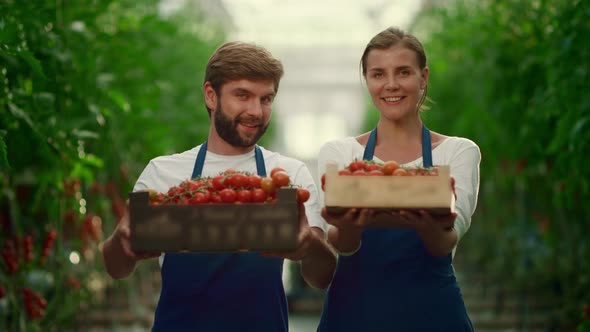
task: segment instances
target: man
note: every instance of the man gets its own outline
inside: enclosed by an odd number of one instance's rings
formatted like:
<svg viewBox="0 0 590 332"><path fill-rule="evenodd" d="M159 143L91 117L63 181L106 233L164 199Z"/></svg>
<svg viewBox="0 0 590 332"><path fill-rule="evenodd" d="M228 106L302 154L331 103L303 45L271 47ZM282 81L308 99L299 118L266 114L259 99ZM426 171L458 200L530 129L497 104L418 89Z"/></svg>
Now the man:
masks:
<svg viewBox="0 0 590 332"><path fill-rule="evenodd" d="M112 234L103 244L103 257L107 272L115 279L125 278L133 272L139 260L160 256L162 288L152 331L288 331L288 310L281 277L283 258L300 261L302 276L313 287L324 289L329 285L336 265L335 255L325 240L326 223L320 216L318 193L308 169L302 162L265 149L255 145L269 125L273 104L283 72L282 64L265 49L248 43L230 42L219 47L211 57L207 65L203 90L207 109L211 119L208 139L204 144L179 154L158 157L150 161L135 185L134 191L151 188L163 192L192 176L214 176L227 169L257 173L262 163L268 171L278 166L285 169L293 182L309 190L312 195L301 211L299 240L297 249L288 253L225 253L213 254L191 253L139 254L130 249L129 218L124 216Z"/></svg>

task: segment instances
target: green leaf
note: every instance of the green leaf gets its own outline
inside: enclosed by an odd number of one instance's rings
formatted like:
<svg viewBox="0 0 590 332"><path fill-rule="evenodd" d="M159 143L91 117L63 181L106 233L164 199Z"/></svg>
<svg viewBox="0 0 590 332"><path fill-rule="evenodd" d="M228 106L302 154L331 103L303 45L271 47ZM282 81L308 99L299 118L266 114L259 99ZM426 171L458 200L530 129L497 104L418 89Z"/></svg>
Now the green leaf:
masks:
<svg viewBox="0 0 590 332"><path fill-rule="evenodd" d="M121 93L117 91L111 90L108 94L112 101L118 106L125 112L129 112L130 110L130 106L126 99L125 98Z"/></svg>
<svg viewBox="0 0 590 332"><path fill-rule="evenodd" d="M95 132L86 130L81 130L75 129L72 131L72 135L78 138L88 138L97 139L101 136Z"/></svg>
<svg viewBox="0 0 590 332"><path fill-rule="evenodd" d="M6 130L0 130L0 170L5 170L10 169L10 166L7 157L7 146L4 137L6 136L7 132Z"/></svg>
<svg viewBox="0 0 590 332"><path fill-rule="evenodd" d="M24 60L25 60L35 74L44 79L47 79L43 71L42 65L40 61L34 57L32 53L28 51L19 51L17 54Z"/></svg>
<svg viewBox="0 0 590 332"><path fill-rule="evenodd" d="M87 154L80 160L83 161L86 165L102 169L104 166L104 161L100 158L92 154Z"/></svg>
<svg viewBox="0 0 590 332"><path fill-rule="evenodd" d="M26 111L23 110L13 103L9 102L8 107L10 111L13 115L15 117L21 119L27 123L31 129L38 133L38 129L32 120L29 116Z"/></svg>
<svg viewBox="0 0 590 332"><path fill-rule="evenodd" d="M581 138L577 137L582 133L584 133L583 128L588 124L589 120L589 118L583 118L578 120L571 131L570 138L571 141L574 142Z"/></svg>

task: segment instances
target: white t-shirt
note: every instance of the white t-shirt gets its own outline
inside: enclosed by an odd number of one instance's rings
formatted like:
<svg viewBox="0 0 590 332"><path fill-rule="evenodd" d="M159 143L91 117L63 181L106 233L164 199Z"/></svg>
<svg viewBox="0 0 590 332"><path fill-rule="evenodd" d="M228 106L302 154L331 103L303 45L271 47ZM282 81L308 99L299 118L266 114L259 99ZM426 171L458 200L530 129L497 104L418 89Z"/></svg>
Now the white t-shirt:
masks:
<svg viewBox="0 0 590 332"><path fill-rule="evenodd" d="M141 174L132 191L153 189L159 192L167 192L169 188L191 178L200 145L182 153L157 157L151 160ZM260 147L265 161L265 165L268 177L273 168L280 167L284 169L289 176L292 184L297 185L310 191L310 197L305 205L309 226L321 228L326 235L327 224L321 216L317 187L306 165L300 161ZM229 156L217 154L207 151L201 177L213 177L230 168L239 171L244 171L257 174L254 148L251 152L240 155Z"/></svg>
<svg viewBox="0 0 590 332"><path fill-rule="evenodd" d="M432 152L433 165L449 165L451 175L455 180L455 187L457 198L455 207L458 215L455 221L455 226L459 239L466 233L470 226L472 216L476 208L479 188L479 166L481 158L479 147L471 140L459 137L446 137ZM328 163L336 163L341 170L355 159L362 160L365 148L353 136L325 143L320 149L318 163L319 175L324 174ZM414 161L401 165L405 167L422 167L422 156ZM323 191L320 195L320 201L323 206ZM375 156L374 161L384 162Z"/></svg>

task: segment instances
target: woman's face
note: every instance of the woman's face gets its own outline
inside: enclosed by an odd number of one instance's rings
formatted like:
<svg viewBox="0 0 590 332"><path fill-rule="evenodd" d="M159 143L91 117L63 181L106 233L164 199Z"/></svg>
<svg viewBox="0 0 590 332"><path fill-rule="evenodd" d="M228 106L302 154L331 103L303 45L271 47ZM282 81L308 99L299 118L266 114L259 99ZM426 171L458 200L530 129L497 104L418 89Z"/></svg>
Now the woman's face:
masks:
<svg viewBox="0 0 590 332"><path fill-rule="evenodd" d="M421 98L428 79L428 68L420 69L419 67L416 53L400 44L387 49L373 49L368 53L366 65L366 80L368 89L374 104L385 118L396 120L417 116L418 103Z"/></svg>

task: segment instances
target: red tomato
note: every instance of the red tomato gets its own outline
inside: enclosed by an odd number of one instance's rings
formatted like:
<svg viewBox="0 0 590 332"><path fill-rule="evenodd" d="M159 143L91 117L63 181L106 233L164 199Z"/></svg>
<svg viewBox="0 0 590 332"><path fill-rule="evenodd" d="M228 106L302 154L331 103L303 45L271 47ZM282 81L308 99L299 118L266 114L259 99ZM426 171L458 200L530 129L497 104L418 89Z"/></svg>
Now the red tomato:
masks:
<svg viewBox="0 0 590 332"><path fill-rule="evenodd" d="M408 174L408 172L403 168L399 168L395 170L392 175L395 176L407 176Z"/></svg>
<svg viewBox="0 0 590 332"><path fill-rule="evenodd" d="M353 173L358 170L364 170L365 168L365 162L361 160L355 160L349 164L348 169Z"/></svg>
<svg viewBox="0 0 590 332"><path fill-rule="evenodd" d="M350 170L346 169L341 169L343 170L339 170L338 174L344 176L348 176L352 175L352 172Z"/></svg>
<svg viewBox="0 0 590 332"><path fill-rule="evenodd" d="M388 161L383 165L382 170L385 175L393 175L394 171L400 167L396 161Z"/></svg>
<svg viewBox="0 0 590 332"><path fill-rule="evenodd" d="M253 174L255 175L252 175L248 176L248 184L251 189L261 188L260 187L262 178L260 176Z"/></svg>
<svg viewBox="0 0 590 332"><path fill-rule="evenodd" d="M272 178L268 177L265 177L261 179L261 189L270 195L271 194L276 190L275 185Z"/></svg>
<svg viewBox="0 0 590 332"><path fill-rule="evenodd" d="M252 202L258 203L262 203L265 202L268 196L266 192L262 189L261 188L257 188L253 190L252 191Z"/></svg>
<svg viewBox="0 0 590 332"><path fill-rule="evenodd" d="M366 172L362 169L357 169L356 171L352 172L352 175L355 176L364 176L368 174L367 172Z"/></svg>
<svg viewBox="0 0 590 332"><path fill-rule="evenodd" d="M213 203L221 203L223 202L219 193L217 192L213 192L211 193L210 202Z"/></svg>
<svg viewBox="0 0 590 332"><path fill-rule="evenodd" d="M196 192L189 201L189 204L201 204L208 203L208 200L206 196L203 192Z"/></svg>
<svg viewBox="0 0 590 332"><path fill-rule="evenodd" d="M271 170L270 177L272 178L275 173L281 171L286 172L286 170L280 167L276 167Z"/></svg>
<svg viewBox="0 0 590 332"><path fill-rule="evenodd" d="M225 179L226 178L222 175L218 175L220 176L216 176L211 180L211 184L214 190L219 191L220 191L226 188Z"/></svg>
<svg viewBox="0 0 590 332"><path fill-rule="evenodd" d="M194 191L203 186L203 183L201 181L189 180L186 183L186 187L188 191Z"/></svg>
<svg viewBox="0 0 590 332"><path fill-rule="evenodd" d="M296 195L297 193L297 199L298 203L305 203L310 197L310 193L307 189L303 188L297 188Z"/></svg>
<svg viewBox="0 0 590 332"><path fill-rule="evenodd" d="M367 175L374 176L383 176L384 174L381 170L377 169L374 169L369 171L368 170Z"/></svg>
<svg viewBox="0 0 590 332"><path fill-rule="evenodd" d="M233 203L236 201L237 197L237 196L236 192L232 189L227 188L225 189L224 189L219 192L219 196L220 196L223 203Z"/></svg>
<svg viewBox="0 0 590 332"><path fill-rule="evenodd" d="M242 189L242 190L237 191L237 201L243 203L250 203L252 200L252 193L250 190L246 189Z"/></svg>
<svg viewBox="0 0 590 332"><path fill-rule="evenodd" d="M365 167L364 169L368 172L372 171L373 170L380 170L382 168L381 165L380 165L376 163L366 163Z"/></svg>
<svg viewBox="0 0 590 332"><path fill-rule="evenodd" d="M290 180L289 176L286 172L282 171L277 171L271 177L276 187L285 187L289 185L290 184Z"/></svg>
<svg viewBox="0 0 590 332"><path fill-rule="evenodd" d="M242 188L247 186L249 182L248 176L242 173L235 173L226 179L230 187L237 188Z"/></svg>

